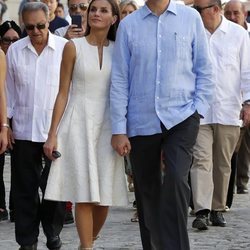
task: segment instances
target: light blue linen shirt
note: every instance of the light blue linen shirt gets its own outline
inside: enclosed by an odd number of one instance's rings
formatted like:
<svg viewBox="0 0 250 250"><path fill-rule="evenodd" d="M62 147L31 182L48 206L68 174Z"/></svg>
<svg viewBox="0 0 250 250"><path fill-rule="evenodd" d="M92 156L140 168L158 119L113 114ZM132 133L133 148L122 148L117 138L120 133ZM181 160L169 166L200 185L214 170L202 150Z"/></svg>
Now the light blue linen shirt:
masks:
<svg viewBox="0 0 250 250"><path fill-rule="evenodd" d="M212 98L214 84L212 67L205 30L200 17L197 11L191 8L170 1L168 8L162 15L158 16L153 13L146 5L139 10L129 15L120 23L115 44L112 66L112 80L110 94L111 110L112 134L126 134L130 137L140 135L150 135L162 132L160 122L164 124L167 130L178 124L197 111L202 116L206 113Z"/></svg>

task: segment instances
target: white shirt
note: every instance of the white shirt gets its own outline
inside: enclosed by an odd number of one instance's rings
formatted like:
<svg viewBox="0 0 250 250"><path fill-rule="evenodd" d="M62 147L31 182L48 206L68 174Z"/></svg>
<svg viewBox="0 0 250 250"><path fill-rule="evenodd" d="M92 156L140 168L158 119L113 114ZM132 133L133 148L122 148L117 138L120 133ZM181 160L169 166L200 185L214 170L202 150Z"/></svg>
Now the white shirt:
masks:
<svg viewBox="0 0 250 250"><path fill-rule="evenodd" d="M7 92L7 114L8 118L12 118L13 134L15 139L23 140L27 140L35 142L46 142L48 131L50 126L53 108L55 100L59 87L59 80L61 59L64 46L67 40L49 33L48 44L39 56L31 43L30 39L28 36L11 45L7 54L7 76L6 80Z"/></svg>
<svg viewBox="0 0 250 250"><path fill-rule="evenodd" d="M224 125L231 125L240 126L242 122L239 118L242 102L250 99L250 45L248 32L242 27L222 17L222 21L220 25L213 34L206 30L210 48L216 78L213 102L203 120L201 118L201 124L212 124L216 123Z"/></svg>
<svg viewBox="0 0 250 250"><path fill-rule="evenodd" d="M68 25L64 27L61 27L55 30L54 34L61 37L64 37L67 31L70 26L71 25Z"/></svg>

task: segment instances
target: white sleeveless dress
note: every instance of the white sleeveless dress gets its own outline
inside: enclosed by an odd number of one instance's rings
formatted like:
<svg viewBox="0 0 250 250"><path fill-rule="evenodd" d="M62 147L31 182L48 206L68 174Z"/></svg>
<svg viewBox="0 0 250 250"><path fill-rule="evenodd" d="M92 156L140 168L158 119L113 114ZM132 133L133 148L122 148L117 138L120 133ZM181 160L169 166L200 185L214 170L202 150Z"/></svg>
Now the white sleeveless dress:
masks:
<svg viewBox="0 0 250 250"><path fill-rule="evenodd" d="M54 161L51 166L46 189L45 199L62 201L83 202L89 202L96 203L100 205L127 205L128 201L123 159L111 148L111 128L109 102L110 79L113 48L114 43L110 41L108 47L104 47L102 68L100 69L98 53L98 48L89 44L84 36L83 38L73 39L76 49L76 59L72 77L72 83L69 101L59 126L58 133L58 150L61 154L61 157Z"/></svg>

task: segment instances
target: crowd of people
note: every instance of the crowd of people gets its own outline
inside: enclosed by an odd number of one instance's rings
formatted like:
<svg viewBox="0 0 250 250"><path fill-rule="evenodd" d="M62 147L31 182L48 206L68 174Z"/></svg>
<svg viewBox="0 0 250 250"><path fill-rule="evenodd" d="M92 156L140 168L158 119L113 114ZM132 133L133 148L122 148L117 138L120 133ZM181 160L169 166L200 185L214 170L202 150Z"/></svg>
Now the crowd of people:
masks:
<svg viewBox="0 0 250 250"><path fill-rule="evenodd" d="M148 0L140 8L134 0L68 0L66 6L56 0L22 0L19 10L19 24L11 20L4 21L0 26L0 221L9 220L15 223L15 237L20 250L37 250L40 223L47 240L46 245L49 250L59 250L62 245L60 234L64 224L75 222L79 238L79 250L92 250L106 219L110 206L128 206L127 190L136 192L133 205L137 210L130 222L139 222L142 247L146 250L190 250L187 228L188 211L190 206L195 217L191 226L196 230L208 230L209 226L226 227L224 212L231 208L234 193L248 194L250 152L250 44L246 11L244 4L238 0L231 0L223 6L221 0L202 0L186 1L190 6L170 0ZM11 155L11 188L7 210L3 176L6 153ZM4 2L0 10L1 17L8 7ZM75 208L74 217L72 211L73 203Z"/></svg>

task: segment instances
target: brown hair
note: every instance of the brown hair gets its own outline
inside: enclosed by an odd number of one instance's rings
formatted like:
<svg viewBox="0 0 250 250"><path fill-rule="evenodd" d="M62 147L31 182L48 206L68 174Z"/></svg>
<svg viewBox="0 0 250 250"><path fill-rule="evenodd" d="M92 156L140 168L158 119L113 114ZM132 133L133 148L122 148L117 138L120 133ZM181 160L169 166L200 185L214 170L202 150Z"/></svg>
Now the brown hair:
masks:
<svg viewBox="0 0 250 250"><path fill-rule="evenodd" d="M111 5L112 13L113 16L117 16L117 18L116 22L112 25L111 26L108 32L107 38L109 39L107 40L115 41L116 36L116 32L120 21L120 14L119 7L116 0L105 0ZM91 5L97 0L92 0L89 5L87 12L87 28L86 26L85 36L89 35L90 33L91 27L89 26L89 22L88 20L89 14L91 7Z"/></svg>

